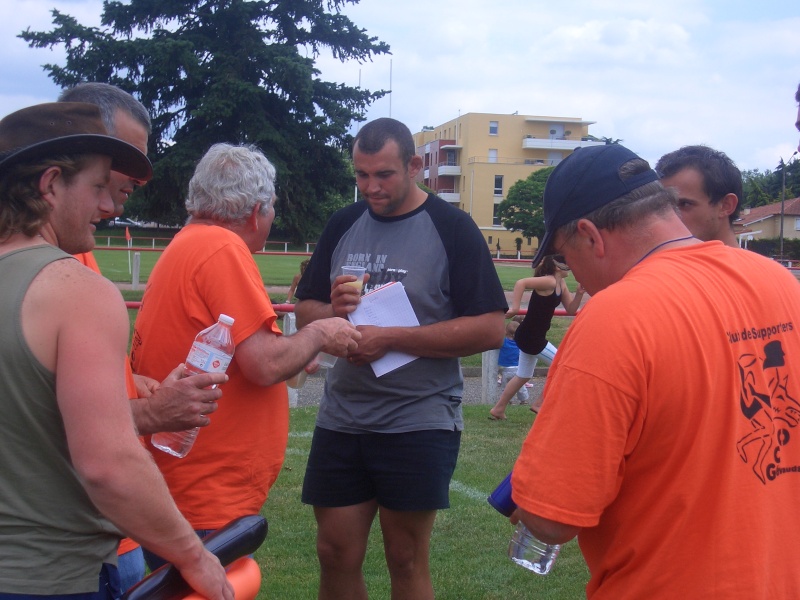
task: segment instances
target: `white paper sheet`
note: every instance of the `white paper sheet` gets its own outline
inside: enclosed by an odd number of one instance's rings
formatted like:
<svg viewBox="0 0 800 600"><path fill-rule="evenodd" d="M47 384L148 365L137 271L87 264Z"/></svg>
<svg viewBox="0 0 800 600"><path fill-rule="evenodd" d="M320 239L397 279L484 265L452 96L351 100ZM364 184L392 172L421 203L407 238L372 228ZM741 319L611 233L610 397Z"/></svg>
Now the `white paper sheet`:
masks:
<svg viewBox="0 0 800 600"><path fill-rule="evenodd" d="M382 327L397 326L401 327L420 326L402 283L394 282L364 295L355 311L349 315L349 320L355 325L372 325ZM417 356L397 351L389 351L382 357L370 364L377 378L415 360Z"/></svg>

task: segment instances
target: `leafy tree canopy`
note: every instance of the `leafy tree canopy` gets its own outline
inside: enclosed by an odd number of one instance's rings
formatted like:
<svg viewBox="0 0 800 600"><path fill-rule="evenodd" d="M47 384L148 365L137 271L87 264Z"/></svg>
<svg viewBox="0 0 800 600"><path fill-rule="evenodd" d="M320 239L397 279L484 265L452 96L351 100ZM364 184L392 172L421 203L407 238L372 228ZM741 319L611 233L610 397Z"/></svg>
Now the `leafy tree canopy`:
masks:
<svg viewBox="0 0 800 600"><path fill-rule="evenodd" d="M800 161L794 160L787 163L779 162L774 171L767 170L761 171L757 169L742 171L743 185L743 197L742 206L753 208L780 201L783 193L785 176L785 199L791 199L800 196Z"/></svg>
<svg viewBox="0 0 800 600"><path fill-rule="evenodd" d="M24 31L19 35L33 47L64 46L67 56L65 66L46 64L45 68L56 83L64 88L86 80L111 83L133 94L146 106L154 120L149 149L155 172L154 180L135 194L128 209L142 218L173 224L184 220L183 197L196 162L212 144L220 142L255 144L263 151L277 168L277 226L298 242L315 239L333 208L351 196L353 181L347 165L351 139L347 132L353 121L361 121L368 105L385 94L321 80L315 61L324 47L340 61L366 62L376 55L389 53L389 46L372 37L340 13L343 7L359 0L131 0L127 2L105 0L100 28L82 26L74 17L52 10L54 30L47 32Z"/></svg>
<svg viewBox="0 0 800 600"><path fill-rule="evenodd" d="M498 206L497 213L503 226L509 231L520 231L524 237L536 237L540 240L545 231L543 212L543 197L546 180L555 167L547 167L535 171L525 179L517 182L510 187L506 198Z"/></svg>

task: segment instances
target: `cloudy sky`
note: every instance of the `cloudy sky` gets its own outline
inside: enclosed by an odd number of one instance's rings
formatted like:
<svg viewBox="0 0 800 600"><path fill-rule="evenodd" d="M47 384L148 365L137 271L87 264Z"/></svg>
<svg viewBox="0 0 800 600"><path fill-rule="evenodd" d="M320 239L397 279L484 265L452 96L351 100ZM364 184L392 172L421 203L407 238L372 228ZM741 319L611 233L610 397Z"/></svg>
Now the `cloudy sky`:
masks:
<svg viewBox="0 0 800 600"><path fill-rule="evenodd" d="M355 23L391 46L392 54L363 65L338 63L324 56L318 61L325 79L373 89L392 89L391 95L375 103L367 117L393 116L417 131L425 125L435 126L469 112L577 117L597 122L589 128L593 135L618 139L652 163L664 153L686 144L705 143L728 153L742 169L774 169L781 157L787 159L797 147L795 91L800 80L800 1L772 0L763 3L740 0L570 0L550 3L539 0L403 0L364 0L344 11ZM37 32L52 29L50 10L56 7L86 25L99 25L101 0L4 0L0 13L0 115L28 105L53 99L58 91L41 69L43 62L62 62L61 52L31 49L15 35L28 27Z"/></svg>

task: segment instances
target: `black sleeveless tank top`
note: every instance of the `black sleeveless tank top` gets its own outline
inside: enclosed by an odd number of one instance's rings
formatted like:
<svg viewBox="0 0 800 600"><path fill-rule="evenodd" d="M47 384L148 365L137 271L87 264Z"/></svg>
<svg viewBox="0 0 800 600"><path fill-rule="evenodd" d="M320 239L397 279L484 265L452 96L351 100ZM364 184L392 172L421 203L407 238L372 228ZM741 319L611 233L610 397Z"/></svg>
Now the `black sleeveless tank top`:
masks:
<svg viewBox="0 0 800 600"><path fill-rule="evenodd" d="M561 293L555 289L550 295L542 296L534 291L531 295L525 318L516 331L514 338L521 351L531 355L537 355L547 346L546 334L550 328L554 312L561 302Z"/></svg>

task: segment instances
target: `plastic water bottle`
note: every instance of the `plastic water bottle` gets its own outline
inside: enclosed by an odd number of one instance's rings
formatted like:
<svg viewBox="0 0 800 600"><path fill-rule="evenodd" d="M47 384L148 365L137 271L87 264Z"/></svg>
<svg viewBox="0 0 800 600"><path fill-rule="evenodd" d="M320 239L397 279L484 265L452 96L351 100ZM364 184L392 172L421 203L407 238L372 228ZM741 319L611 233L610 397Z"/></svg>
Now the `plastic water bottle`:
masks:
<svg viewBox="0 0 800 600"><path fill-rule="evenodd" d="M540 575L545 575L549 573L562 547L558 544L548 544L538 539L519 520L509 544L508 555L513 562Z"/></svg>
<svg viewBox="0 0 800 600"><path fill-rule="evenodd" d="M519 521L509 543L508 556L515 563L540 575L545 575L549 573L560 551L561 546L557 544L548 544L538 539ZM510 517L517 507L511 496L512 492L511 481L512 473L509 473L487 499L490 505L506 517Z"/></svg>
<svg viewBox="0 0 800 600"><path fill-rule="evenodd" d="M185 376L202 373L225 373L232 359L234 352L234 345L231 332L234 319L228 315L220 314L218 322L200 332L195 339L185 362ZM198 427L189 430L174 432L161 432L151 435L151 444L160 450L182 459L188 454L194 443L200 428Z"/></svg>

